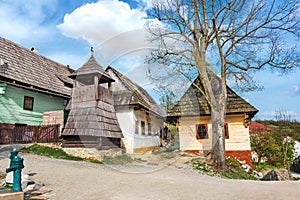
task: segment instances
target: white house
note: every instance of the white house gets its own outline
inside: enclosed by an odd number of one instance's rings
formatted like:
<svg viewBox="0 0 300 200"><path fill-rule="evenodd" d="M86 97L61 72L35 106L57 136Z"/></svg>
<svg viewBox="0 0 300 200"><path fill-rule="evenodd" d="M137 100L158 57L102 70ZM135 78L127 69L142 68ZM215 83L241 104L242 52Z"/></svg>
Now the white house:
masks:
<svg viewBox="0 0 300 200"><path fill-rule="evenodd" d="M124 137L122 140L127 152L132 153L142 151L156 147L161 145L161 139L163 132L163 112L156 103L146 91L141 87L119 72L115 69L109 66L106 70L115 82L113 82L108 86L109 90L113 92L114 101L114 105L118 121Z"/></svg>

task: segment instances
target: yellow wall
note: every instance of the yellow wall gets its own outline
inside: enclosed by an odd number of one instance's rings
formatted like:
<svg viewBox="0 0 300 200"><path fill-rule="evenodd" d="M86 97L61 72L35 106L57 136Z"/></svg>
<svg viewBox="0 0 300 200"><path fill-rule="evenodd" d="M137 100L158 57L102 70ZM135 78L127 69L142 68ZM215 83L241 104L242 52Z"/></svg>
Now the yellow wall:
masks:
<svg viewBox="0 0 300 200"><path fill-rule="evenodd" d="M212 141L212 128L211 124L210 117L206 116L201 116L197 117L181 117L179 127L180 149L183 150L210 150ZM247 128L243 125L244 115L240 114L241 115L227 115L225 122L228 123L229 139L225 139L225 150L251 150L250 143L249 130L248 126ZM199 139L201 140L196 139L196 124L208 124L208 139Z"/></svg>

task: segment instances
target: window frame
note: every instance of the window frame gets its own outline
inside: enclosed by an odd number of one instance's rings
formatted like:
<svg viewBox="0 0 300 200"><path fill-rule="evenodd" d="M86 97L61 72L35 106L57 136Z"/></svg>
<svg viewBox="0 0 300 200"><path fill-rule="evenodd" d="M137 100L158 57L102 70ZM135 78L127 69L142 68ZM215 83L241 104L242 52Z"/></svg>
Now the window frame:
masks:
<svg viewBox="0 0 300 200"><path fill-rule="evenodd" d="M224 130L225 132L224 137L225 139L229 139L229 134L228 123L224 123Z"/></svg>
<svg viewBox="0 0 300 200"><path fill-rule="evenodd" d="M141 121L141 135L145 135L145 131L146 133L145 128L146 124L145 121Z"/></svg>
<svg viewBox="0 0 300 200"><path fill-rule="evenodd" d="M208 134L209 136L208 129L208 124L196 124L196 138L199 139L208 139L209 138ZM204 136L200 136L198 132L198 127L200 126L205 127L206 133L206 135Z"/></svg>
<svg viewBox="0 0 300 200"><path fill-rule="evenodd" d="M23 103L23 108L24 110L33 111L34 101L34 97L24 96Z"/></svg>
<svg viewBox="0 0 300 200"><path fill-rule="evenodd" d="M148 122L148 135L151 136L152 135L151 132L151 123Z"/></svg>

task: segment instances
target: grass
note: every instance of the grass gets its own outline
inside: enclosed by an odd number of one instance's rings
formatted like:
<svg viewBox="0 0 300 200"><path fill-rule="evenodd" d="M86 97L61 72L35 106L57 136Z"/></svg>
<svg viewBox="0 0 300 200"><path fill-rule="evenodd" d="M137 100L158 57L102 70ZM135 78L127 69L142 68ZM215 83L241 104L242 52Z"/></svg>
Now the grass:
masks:
<svg viewBox="0 0 300 200"><path fill-rule="evenodd" d="M282 169L285 167L274 166L267 163L260 163L259 167L258 168L258 164L257 162L253 162L253 169L259 172L269 171L277 169Z"/></svg>
<svg viewBox="0 0 300 200"><path fill-rule="evenodd" d="M179 141L176 141L172 144L174 145L169 145L166 147L162 149L157 149L152 151L153 156L154 155L157 155L162 154L162 157L171 158L172 158L176 155L172 155L173 152L177 150L179 150ZM168 155L165 155L166 154Z"/></svg>
<svg viewBox="0 0 300 200"><path fill-rule="evenodd" d="M226 164L227 168L223 170L221 170L215 169L214 165L211 163L198 159L194 159L191 164L193 168L201 173L212 176L216 176L229 179L236 179L257 180L257 178L251 174L249 174L241 168L240 164L237 160L231 159L227 158L229 159L226 159Z"/></svg>
<svg viewBox="0 0 300 200"><path fill-rule="evenodd" d="M31 145L31 146L20 149L21 152L33 154L37 155L44 156L52 158L68 160L79 161L86 161L90 162L97 163L101 164L101 162L97 160L87 159L82 158L74 156L69 155L61 149L44 146L36 144Z"/></svg>
<svg viewBox="0 0 300 200"><path fill-rule="evenodd" d="M119 165L131 163L135 160L128 155L124 153L123 154L112 157L113 156L104 156L102 162L105 164L114 164Z"/></svg>

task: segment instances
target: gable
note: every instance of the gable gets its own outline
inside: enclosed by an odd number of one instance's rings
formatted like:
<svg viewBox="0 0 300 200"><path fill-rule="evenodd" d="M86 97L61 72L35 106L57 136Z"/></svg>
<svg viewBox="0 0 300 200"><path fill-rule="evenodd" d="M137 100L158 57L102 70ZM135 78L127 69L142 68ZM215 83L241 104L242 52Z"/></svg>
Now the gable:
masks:
<svg viewBox="0 0 300 200"><path fill-rule="evenodd" d="M168 113L168 116L171 117L190 116L211 115L210 106L206 99L195 86L192 84L181 98ZM249 114L251 118L259 111L253 106L241 97L235 93L232 89L227 86L227 103L226 114L234 114L245 113ZM196 78L195 82L199 82Z"/></svg>
<svg viewBox="0 0 300 200"><path fill-rule="evenodd" d="M116 82L111 85L110 89L113 91L114 97L115 106L133 105L144 109L145 110L154 114L161 117L164 116L164 113L156 103L152 97L148 94L148 92L125 76L113 68L109 66L106 70L115 80Z"/></svg>

